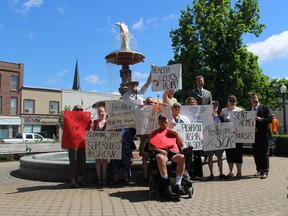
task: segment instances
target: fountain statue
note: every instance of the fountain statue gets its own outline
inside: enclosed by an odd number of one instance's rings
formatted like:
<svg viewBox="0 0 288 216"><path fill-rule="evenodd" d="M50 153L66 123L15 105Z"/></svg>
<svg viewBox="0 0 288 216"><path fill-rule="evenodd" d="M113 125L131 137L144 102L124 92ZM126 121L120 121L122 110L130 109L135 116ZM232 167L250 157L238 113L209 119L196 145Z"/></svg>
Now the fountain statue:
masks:
<svg viewBox="0 0 288 216"><path fill-rule="evenodd" d="M123 95L128 89L126 85L127 81L131 78L131 73L132 73L129 67L131 65L132 65L136 64L140 62L144 62L144 55L139 52L135 51L133 51L130 47L130 34L127 25L123 22L117 22L116 25L119 26L120 30L121 46L120 50L119 50L112 52L105 57L107 63L113 63L111 64L121 65L122 67L120 71L120 76L122 80L119 88L118 89L121 95Z"/></svg>

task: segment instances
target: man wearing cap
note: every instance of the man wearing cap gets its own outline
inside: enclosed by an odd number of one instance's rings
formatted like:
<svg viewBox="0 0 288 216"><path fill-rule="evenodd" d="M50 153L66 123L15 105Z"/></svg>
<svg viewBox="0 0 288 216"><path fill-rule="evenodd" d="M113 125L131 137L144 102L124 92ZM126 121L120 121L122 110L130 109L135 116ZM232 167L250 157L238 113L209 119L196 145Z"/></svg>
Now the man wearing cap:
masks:
<svg viewBox="0 0 288 216"><path fill-rule="evenodd" d="M189 97L194 97L197 101L197 105L207 105L211 104L212 100L212 96L211 92L206 89L204 89L204 78L202 75L200 76L195 77L196 81L196 83L197 87L189 92Z"/></svg>
<svg viewBox="0 0 288 216"><path fill-rule="evenodd" d="M177 102L173 104L171 108L172 112L173 119L172 119L171 123L172 127L176 125L178 123L182 123L189 124L190 122L189 118L183 115L181 115L181 104L178 102Z"/></svg>
<svg viewBox="0 0 288 216"><path fill-rule="evenodd" d="M184 155L180 153L179 148L183 147L183 141L176 131L172 130L168 127L168 119L165 115L160 115L158 119L160 127L151 133L149 144L150 142L149 149L157 154L156 159L158 167L161 177L162 184L165 191L165 195L170 198L174 197L176 194L172 190L169 179L166 164L168 160L170 160L177 164L176 171L176 175L175 188L177 195L186 195L183 187L181 184L185 168L185 159Z"/></svg>
<svg viewBox="0 0 288 216"><path fill-rule="evenodd" d="M128 90L123 94L122 99L125 100L140 100L142 104L144 100L143 96L150 84L151 84L152 81L151 72L147 80L147 81L140 90L138 89L137 88L139 84L140 83L132 78L129 78L126 84L128 88Z"/></svg>

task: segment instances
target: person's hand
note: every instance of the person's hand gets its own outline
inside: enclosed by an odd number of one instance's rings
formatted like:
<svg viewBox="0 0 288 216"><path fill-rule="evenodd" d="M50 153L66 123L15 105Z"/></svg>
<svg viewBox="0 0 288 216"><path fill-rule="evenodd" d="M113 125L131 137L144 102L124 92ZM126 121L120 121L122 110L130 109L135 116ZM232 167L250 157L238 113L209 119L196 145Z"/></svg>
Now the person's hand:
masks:
<svg viewBox="0 0 288 216"><path fill-rule="evenodd" d="M175 136L178 136L178 132L172 129L171 129L166 132Z"/></svg>

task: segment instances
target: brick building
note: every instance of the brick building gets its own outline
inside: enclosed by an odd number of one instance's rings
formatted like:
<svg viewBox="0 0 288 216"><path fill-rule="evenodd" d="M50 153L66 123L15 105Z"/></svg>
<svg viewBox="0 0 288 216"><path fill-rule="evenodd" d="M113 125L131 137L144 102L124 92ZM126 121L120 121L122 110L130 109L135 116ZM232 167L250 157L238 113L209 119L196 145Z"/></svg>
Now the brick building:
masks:
<svg viewBox="0 0 288 216"><path fill-rule="evenodd" d="M15 136L20 130L21 120L20 116L21 104L21 95L20 91L23 85L24 69L24 65L16 63L11 63L0 61L0 138L10 138Z"/></svg>

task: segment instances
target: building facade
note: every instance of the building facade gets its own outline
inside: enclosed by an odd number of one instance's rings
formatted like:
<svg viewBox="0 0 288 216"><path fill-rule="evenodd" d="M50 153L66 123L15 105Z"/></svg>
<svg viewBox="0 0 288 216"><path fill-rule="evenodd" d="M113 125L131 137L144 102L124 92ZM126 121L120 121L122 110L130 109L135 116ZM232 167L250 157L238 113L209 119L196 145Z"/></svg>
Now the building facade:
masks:
<svg viewBox="0 0 288 216"><path fill-rule="evenodd" d="M21 94L20 90L23 86L24 66L23 64L13 63L6 62L0 61L0 138L10 138L15 137L17 133L21 131L21 120L20 116L21 104Z"/></svg>

